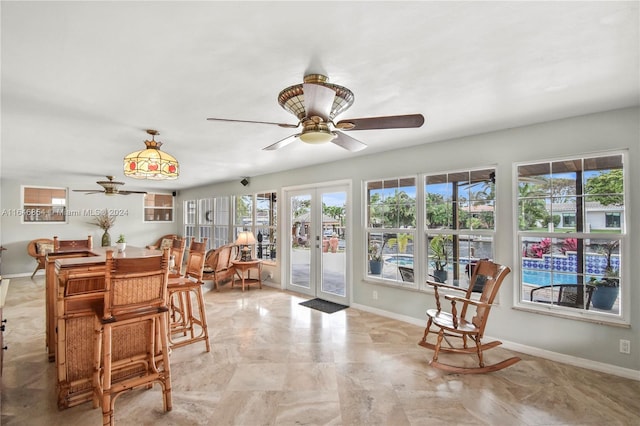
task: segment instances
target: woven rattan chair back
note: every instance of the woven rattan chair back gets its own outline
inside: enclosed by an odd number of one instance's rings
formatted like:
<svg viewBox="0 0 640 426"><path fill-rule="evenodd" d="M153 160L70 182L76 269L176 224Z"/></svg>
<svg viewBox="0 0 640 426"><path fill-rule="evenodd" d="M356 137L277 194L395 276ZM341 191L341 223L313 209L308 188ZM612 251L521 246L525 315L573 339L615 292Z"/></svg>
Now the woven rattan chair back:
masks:
<svg viewBox="0 0 640 426"><path fill-rule="evenodd" d="M202 287L203 283L203 271L206 254L207 237L198 243L193 237L189 245L189 251L185 275L169 279L168 287L170 304L169 325L169 342L172 348L188 345L200 341L205 341L206 351L210 352L210 347L206 314Z"/></svg>
<svg viewBox="0 0 640 426"><path fill-rule="evenodd" d="M167 293L169 257L169 249L165 248L162 255L142 258L114 258L112 249L106 252L106 262L104 303L102 312L96 312L94 351L94 365L93 386L94 390L93 407L102 407L104 425L113 425L115 400L123 392L142 387L151 388L154 383L159 383L162 389L163 403L166 412L172 409L167 320Z"/></svg>
<svg viewBox="0 0 640 426"><path fill-rule="evenodd" d="M175 237L173 241L170 253L173 258L174 263L173 268L171 272L176 274L181 275L183 270L184 255L186 248L187 239L183 238Z"/></svg>

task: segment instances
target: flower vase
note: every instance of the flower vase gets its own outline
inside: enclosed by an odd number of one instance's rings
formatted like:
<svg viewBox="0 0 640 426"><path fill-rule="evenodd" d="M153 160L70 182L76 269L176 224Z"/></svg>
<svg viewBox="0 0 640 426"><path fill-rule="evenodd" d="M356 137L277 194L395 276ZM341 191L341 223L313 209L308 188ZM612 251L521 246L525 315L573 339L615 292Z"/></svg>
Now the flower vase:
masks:
<svg viewBox="0 0 640 426"><path fill-rule="evenodd" d="M112 246L111 245L111 239L107 229L106 231L105 229L103 236L102 237L102 247Z"/></svg>

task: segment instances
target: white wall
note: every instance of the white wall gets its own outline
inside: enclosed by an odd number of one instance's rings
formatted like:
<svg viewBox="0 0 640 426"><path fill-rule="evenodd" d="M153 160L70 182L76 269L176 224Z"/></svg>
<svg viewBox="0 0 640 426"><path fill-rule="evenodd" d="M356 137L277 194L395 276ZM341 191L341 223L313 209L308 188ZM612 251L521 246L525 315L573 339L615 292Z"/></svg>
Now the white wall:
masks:
<svg viewBox="0 0 640 426"><path fill-rule="evenodd" d="M640 184L640 108L629 108L435 143L274 174L252 177L248 188L236 181L179 191L177 206L181 206L182 200L277 190L290 186L320 183L328 180L352 180L353 218L352 303L419 321L424 321L425 309L435 306L431 294L370 283L364 280L366 252L365 236L362 227L362 180L473 168L490 165L496 167L498 203L497 210L498 229L495 243L496 259L504 264L513 265L516 242L513 225L512 171L514 162L543 160L557 157L576 156L609 150L628 149L630 160L625 169L633 188ZM630 327L619 327L548 316L512 309L515 285L512 273L503 284L500 296L500 306L493 311L486 334L512 342L640 372L640 317L637 310L630 313ZM2 243L8 249L3 260L3 273L31 272L34 265L26 254L26 243L32 239L56 234L63 238L82 238L90 233L99 241L100 230L81 218L72 219L68 226L21 225L19 218L1 217ZM181 231L182 212L179 207L174 225L142 224L142 201L138 198L93 196L71 193L69 208L129 208L130 216L116 223L113 233L125 232L131 245L146 245L162 234ZM640 264L635 258L640 251L640 221L636 219L640 206L640 195L629 190L626 205L629 256L623 276L640 277ZM19 207L21 182L2 181L2 208ZM630 282L629 307L640 308L640 287ZM622 337L631 341L632 355L619 354L618 342ZM43 182L28 182L28 184L65 186L63 182ZM378 291L378 299L373 301L372 290Z"/></svg>
<svg viewBox="0 0 640 426"><path fill-rule="evenodd" d="M497 212L498 228L495 246L497 261L513 266L516 246L513 223L512 169L515 162L542 160L558 157L576 156L609 150L628 149L630 162L625 167L633 186L638 186L640 158L640 111L637 107L574 118L429 144L269 175L251 177L251 185L246 188L235 182L194 188L180 193L180 199L195 199L219 195L252 193L269 190L279 190L284 187L325 182L330 175L332 180L352 179L354 206L353 252L352 265L353 274L352 303L423 321L426 309L434 306L432 294L365 282L365 236L362 229L362 181L369 179L402 176L419 173L457 170L491 165L496 167L498 200ZM500 296L500 306L493 311L487 334L512 342L633 370L640 371L640 340L638 333L640 318L637 311L630 314L631 328L626 328L547 316L513 309L515 284L512 273L504 283ZM640 207L640 196L629 190L626 202L627 218L633 218ZM640 276L640 265L632 257L625 262L629 270L623 275L631 277ZM634 285L629 294L629 306L640 307L640 287ZM620 354L618 343L621 338L631 340L632 355ZM629 236L640 235L639 220L627 220ZM629 237L630 254L640 253L640 239ZM378 300L372 298L373 290L378 292Z"/></svg>
<svg viewBox="0 0 640 426"><path fill-rule="evenodd" d="M28 255L26 247L29 241L39 238L52 238L57 235L60 239L84 239L91 234L93 238L94 246L100 246L103 232L99 227L92 225L93 217L83 215L85 211L102 210L106 208L124 212L125 214L117 217L114 226L109 232L113 245L120 234L125 234L128 244L141 247L154 243L161 236L170 233L176 233L181 222L168 223L143 223L143 196L139 194L108 196L101 194L87 194L74 192L69 188L68 199L68 210L79 212L79 216L70 216L67 224L21 224L21 217L11 213L12 209L21 209L21 185L68 187L64 181L57 181L54 176L39 182L21 182L2 179L0 211L6 213L1 216L2 244L7 250L3 253L2 270L3 275L32 273L36 264L35 260Z"/></svg>

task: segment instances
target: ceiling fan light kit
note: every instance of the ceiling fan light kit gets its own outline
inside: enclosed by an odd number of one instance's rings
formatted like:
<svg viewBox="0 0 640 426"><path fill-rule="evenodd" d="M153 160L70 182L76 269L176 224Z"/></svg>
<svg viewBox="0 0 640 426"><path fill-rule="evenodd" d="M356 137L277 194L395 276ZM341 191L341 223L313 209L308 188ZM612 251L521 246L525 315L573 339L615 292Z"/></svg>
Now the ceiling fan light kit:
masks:
<svg viewBox="0 0 640 426"><path fill-rule="evenodd" d="M145 140L146 149L128 154L124 159L124 174L129 177L138 179L161 180L168 180L177 179L179 172L179 163L174 157L167 153L160 150L162 142L155 141L155 136L160 133L155 130L150 129L145 131L152 136L152 140Z"/></svg>
<svg viewBox="0 0 640 426"><path fill-rule="evenodd" d="M274 150L279 149L291 143L297 139L309 144L319 144L330 142L352 152L359 151L366 148L365 144L356 139L345 134L344 131L422 127L425 117L421 114L416 114L376 117L369 117L354 119L347 119L334 123L334 118L348 109L354 103L354 95L352 91L345 87L329 83L329 77L319 74L311 74L304 76L303 83L287 87L279 93L278 98L279 105L298 119L297 125L261 121L240 120L221 118L208 118L208 120L217 121L269 124L287 128L297 128L302 126L302 132L290 136L266 147L262 150Z"/></svg>
<svg viewBox="0 0 640 426"><path fill-rule="evenodd" d="M334 139L337 135L331 132L327 123L322 122L320 117L314 117L310 120L306 120L303 125L303 131L299 137L304 143L315 144L325 143Z"/></svg>

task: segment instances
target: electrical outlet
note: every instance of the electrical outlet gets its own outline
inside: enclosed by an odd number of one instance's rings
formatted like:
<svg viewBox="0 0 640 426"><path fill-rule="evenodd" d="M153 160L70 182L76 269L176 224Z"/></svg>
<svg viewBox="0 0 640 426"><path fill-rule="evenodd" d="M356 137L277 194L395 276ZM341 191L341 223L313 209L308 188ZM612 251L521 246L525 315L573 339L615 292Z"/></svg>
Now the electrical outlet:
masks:
<svg viewBox="0 0 640 426"><path fill-rule="evenodd" d="M268 276L269 279L273 279L273 272L271 271L269 271Z"/></svg>
<svg viewBox="0 0 640 426"><path fill-rule="evenodd" d="M619 349L620 353L629 354L631 353L630 342L630 340L620 339L619 344Z"/></svg>
<svg viewBox="0 0 640 426"><path fill-rule="evenodd" d="M378 298L378 292L375 290L374 289L372 296L374 300L377 300Z"/></svg>

